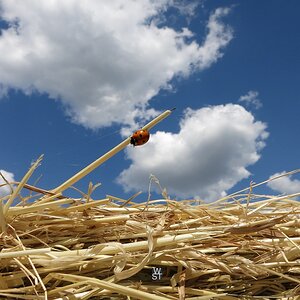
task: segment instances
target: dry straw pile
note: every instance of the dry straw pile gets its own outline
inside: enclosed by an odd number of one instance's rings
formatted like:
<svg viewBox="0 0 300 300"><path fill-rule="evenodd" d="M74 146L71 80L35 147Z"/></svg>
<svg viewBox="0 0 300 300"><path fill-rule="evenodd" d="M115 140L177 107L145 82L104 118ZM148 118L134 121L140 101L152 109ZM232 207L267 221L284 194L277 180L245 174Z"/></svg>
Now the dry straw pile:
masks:
<svg viewBox="0 0 300 300"><path fill-rule="evenodd" d="M133 199L124 200L112 196L99 200L94 200L91 195L96 186L90 185L87 193L78 199L66 197L61 193L130 143L130 137L99 158L52 191L46 191L26 183L40 162L41 158L32 166L20 183L5 183L11 187L11 194L0 199L0 299L146 299L150 300L183 299L203 300L208 299L300 299L300 259L300 203L296 200L300 193L278 197L254 194L254 189L258 184L211 204L199 203L195 201L176 201L169 199L164 192L161 200L148 200L144 203L134 203ZM172 113L168 109L141 129L148 130ZM31 191L27 197L22 192L26 189Z"/></svg>
<svg viewBox="0 0 300 300"><path fill-rule="evenodd" d="M211 204L199 203L195 201L171 201L164 193L164 199L135 204L132 198L126 201L112 196L99 200L93 200L91 194L94 189L91 185L87 193L78 199L73 199L39 189L26 183L33 171L38 166L36 162L21 182L16 184L10 195L1 199L0 206L1 234L0 239L1 250L0 255L0 299L9 299L196 299L299 299L300 289L300 204L296 199L300 193L280 197L256 195L252 192L255 184L246 191L235 194ZM32 195L24 197L19 194L25 189L33 190Z"/></svg>

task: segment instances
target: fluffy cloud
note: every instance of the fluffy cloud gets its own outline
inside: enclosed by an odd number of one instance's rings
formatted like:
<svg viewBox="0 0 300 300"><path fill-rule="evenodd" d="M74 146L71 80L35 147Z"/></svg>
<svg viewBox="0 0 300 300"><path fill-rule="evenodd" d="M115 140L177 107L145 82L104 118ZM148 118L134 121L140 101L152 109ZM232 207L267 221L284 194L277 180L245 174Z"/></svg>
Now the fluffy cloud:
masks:
<svg viewBox="0 0 300 300"><path fill-rule="evenodd" d="M111 125L112 121L127 125L133 125L135 121L152 117L156 111L148 108L149 100L163 88L171 88L170 83L175 76L187 77L192 72L207 68L222 56L222 51L232 38L232 30L222 22L222 18L228 14L229 8L219 8L212 13L207 23L207 34L200 46L193 34L187 27L178 31L162 23L168 8L177 3L171 0L119 0L107 1L89 0L85 1L69 0L53 0L49 1L31 0L0 0L0 17L8 23L8 29L2 29L0 37L0 94L5 94L7 87L19 89L28 94L35 92L46 93L53 99L59 99L65 104L66 110L73 121L92 128ZM182 6L178 12L186 13ZM188 11L195 8L187 7Z"/></svg>
<svg viewBox="0 0 300 300"><path fill-rule="evenodd" d="M258 109L262 107L262 103L258 97L259 93L256 91L250 90L247 94L240 97L238 101L240 102L244 102L247 107L252 106L256 109Z"/></svg>
<svg viewBox="0 0 300 300"><path fill-rule="evenodd" d="M0 171L4 177L8 182L14 182L14 174L10 172L8 172L4 170L0 170ZM11 190L9 186L5 185L7 186L4 186L0 187L0 197L2 197L6 195L10 194ZM0 177L0 185L5 184L5 182L1 176Z"/></svg>
<svg viewBox="0 0 300 300"><path fill-rule="evenodd" d="M287 175L274 180L267 183L268 186L275 191L284 194L291 194L300 192L300 180L296 179L292 179L290 175ZM274 174L269 178L271 178L286 174L286 171L282 171L284 172Z"/></svg>
<svg viewBox="0 0 300 300"><path fill-rule="evenodd" d="M127 156L131 163L128 169L122 171L117 180L122 185L126 191L147 189L150 174L154 174L160 181L161 185L167 188L170 193L182 197L198 196L208 201L214 200L226 194L227 190L234 186L237 182L249 176L248 166L257 162L260 157L259 151L266 145L264 141L267 137L266 124L255 120L252 114L239 105L229 104L202 108L198 110L187 109L180 123L180 131L176 133L158 131L152 135L147 145L126 150Z"/></svg>

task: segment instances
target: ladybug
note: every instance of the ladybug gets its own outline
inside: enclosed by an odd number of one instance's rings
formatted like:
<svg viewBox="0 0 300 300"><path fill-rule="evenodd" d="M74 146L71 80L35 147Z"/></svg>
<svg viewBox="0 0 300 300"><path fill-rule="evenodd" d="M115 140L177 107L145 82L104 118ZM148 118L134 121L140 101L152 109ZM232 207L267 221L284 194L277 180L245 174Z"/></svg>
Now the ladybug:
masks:
<svg viewBox="0 0 300 300"><path fill-rule="evenodd" d="M148 131L146 130L142 130L142 129L133 133L132 137L131 135L130 144L131 144L135 146L142 145L146 143L149 139L150 135Z"/></svg>

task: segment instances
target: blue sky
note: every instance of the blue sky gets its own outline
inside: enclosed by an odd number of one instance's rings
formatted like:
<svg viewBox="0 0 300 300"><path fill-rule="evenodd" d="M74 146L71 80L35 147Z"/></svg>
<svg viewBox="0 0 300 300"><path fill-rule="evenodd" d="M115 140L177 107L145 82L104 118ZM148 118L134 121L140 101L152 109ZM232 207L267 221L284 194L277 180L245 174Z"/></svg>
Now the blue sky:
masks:
<svg viewBox="0 0 300 300"><path fill-rule="evenodd" d="M300 58L299 15L300 3L296 1L191 1L145 0L136 2L116 0L104 4L99 1L75 1L1 0L0 5L0 96L0 116L2 128L2 140L0 167L6 178L20 180L34 160L42 153L46 156L31 180L32 184L39 178L38 187L52 189L123 140L129 133L143 125L160 112L173 107L177 108L173 114L153 129L149 143L141 147L128 147L74 186L86 192L89 181L103 183L95 193L94 198L102 198L107 194L127 198L139 190L145 192L137 199L146 200L150 174L154 174L174 198L198 197L211 201L226 194L248 186L250 181L260 182L275 174L299 168L299 141L297 134L300 127L299 115L300 109L299 83ZM300 190L299 176L294 175L257 191L265 193L288 193ZM72 191L67 191L70 196L79 195Z"/></svg>

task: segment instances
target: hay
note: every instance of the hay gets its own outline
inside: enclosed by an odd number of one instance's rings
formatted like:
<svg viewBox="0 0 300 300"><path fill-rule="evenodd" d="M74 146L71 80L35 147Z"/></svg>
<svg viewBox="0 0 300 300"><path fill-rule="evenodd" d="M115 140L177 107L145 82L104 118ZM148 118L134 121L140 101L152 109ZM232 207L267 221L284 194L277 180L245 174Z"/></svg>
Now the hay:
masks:
<svg viewBox="0 0 300 300"><path fill-rule="evenodd" d="M97 186L89 185L87 194L80 192L82 196L78 199L66 197L61 193L130 143L130 137L121 143L53 190L49 191L30 185L28 181L43 157L38 159L20 182L3 182L11 188L11 194L0 199L0 299L147 299L151 300L182 299L204 300L209 299L300 299L300 221L300 203L296 200L300 193L282 196L257 195L253 193L254 188L269 181L253 184L248 188L210 204L201 203L195 200L174 201L168 198L166 191L162 190L163 199L151 200L150 195L144 203L133 202L137 194L126 200L113 196L94 201L91 194ZM171 114L172 110L167 110L147 124L141 129L149 129ZM152 176L150 182L160 183ZM25 196L23 190L30 190L30 194ZM290 175L300 171L296 170L285 175Z"/></svg>
<svg viewBox="0 0 300 300"><path fill-rule="evenodd" d="M253 185L248 189L248 193L237 193L211 204L199 203L195 201L174 201L169 199L149 200L144 203L134 203L133 199L125 200L112 196L94 201L90 193L78 199L68 198L28 185L27 181L39 162L38 161L9 195L0 200L1 227L0 278L0 298L23 299L211 299L299 299L300 285L300 204L296 199L300 193L278 197L253 194ZM22 190L28 189L41 193L23 197L18 195ZM12 206L13 199L20 201ZM88 191L92 192L94 188L90 186Z"/></svg>

